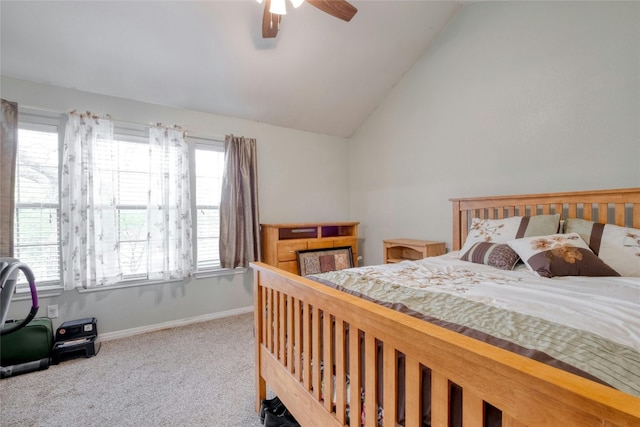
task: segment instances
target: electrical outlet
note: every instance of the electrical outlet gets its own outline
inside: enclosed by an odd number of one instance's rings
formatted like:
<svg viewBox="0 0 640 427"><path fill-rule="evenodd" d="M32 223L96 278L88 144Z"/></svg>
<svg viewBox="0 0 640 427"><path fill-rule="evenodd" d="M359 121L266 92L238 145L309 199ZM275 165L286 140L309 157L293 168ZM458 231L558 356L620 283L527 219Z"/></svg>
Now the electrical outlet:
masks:
<svg viewBox="0 0 640 427"><path fill-rule="evenodd" d="M57 318L59 314L58 313L58 305L48 305L47 308L47 316L50 318Z"/></svg>

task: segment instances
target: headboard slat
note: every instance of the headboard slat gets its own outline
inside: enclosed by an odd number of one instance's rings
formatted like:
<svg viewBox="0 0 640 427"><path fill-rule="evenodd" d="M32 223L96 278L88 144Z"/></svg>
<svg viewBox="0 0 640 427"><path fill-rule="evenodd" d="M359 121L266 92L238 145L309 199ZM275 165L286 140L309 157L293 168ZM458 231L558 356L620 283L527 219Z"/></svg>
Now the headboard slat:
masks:
<svg viewBox="0 0 640 427"><path fill-rule="evenodd" d="M598 222L604 224L608 223L608 203L600 203L598 207Z"/></svg>
<svg viewBox="0 0 640 427"><path fill-rule="evenodd" d="M614 206L614 213L615 223L620 223L624 224L625 220L625 204L623 203L616 203Z"/></svg>

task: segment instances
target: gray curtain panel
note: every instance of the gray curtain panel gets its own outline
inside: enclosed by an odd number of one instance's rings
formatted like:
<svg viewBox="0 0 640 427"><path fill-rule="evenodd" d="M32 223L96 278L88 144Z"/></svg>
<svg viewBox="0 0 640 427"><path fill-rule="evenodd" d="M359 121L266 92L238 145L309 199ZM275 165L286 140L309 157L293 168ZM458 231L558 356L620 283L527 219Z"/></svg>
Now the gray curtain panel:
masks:
<svg viewBox="0 0 640 427"><path fill-rule="evenodd" d="M220 240L219 247L221 268L249 267L249 262L260 260L259 217L258 204L257 169L256 140L252 138L238 137L228 134L225 138L225 159L220 206Z"/></svg>
<svg viewBox="0 0 640 427"><path fill-rule="evenodd" d="M1 99L1 106L0 133L0 256L5 257L13 257L14 241L13 229L14 221L15 195L15 178L18 131L18 107L17 103Z"/></svg>

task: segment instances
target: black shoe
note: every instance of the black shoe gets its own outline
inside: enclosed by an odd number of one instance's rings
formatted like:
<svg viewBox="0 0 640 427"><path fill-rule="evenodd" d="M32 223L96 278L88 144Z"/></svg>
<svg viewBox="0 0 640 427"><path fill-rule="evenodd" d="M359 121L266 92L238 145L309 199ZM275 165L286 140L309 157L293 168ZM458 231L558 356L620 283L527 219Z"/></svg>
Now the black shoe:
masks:
<svg viewBox="0 0 640 427"><path fill-rule="evenodd" d="M260 420L264 425L265 414L267 411L272 412L282 413L286 409L278 397L277 396L271 399L262 400L260 410Z"/></svg>
<svg viewBox="0 0 640 427"><path fill-rule="evenodd" d="M285 410L282 414L278 414L271 412L267 411L265 415L265 419L264 423L265 427L300 427L300 426L295 419L291 413L285 409Z"/></svg>

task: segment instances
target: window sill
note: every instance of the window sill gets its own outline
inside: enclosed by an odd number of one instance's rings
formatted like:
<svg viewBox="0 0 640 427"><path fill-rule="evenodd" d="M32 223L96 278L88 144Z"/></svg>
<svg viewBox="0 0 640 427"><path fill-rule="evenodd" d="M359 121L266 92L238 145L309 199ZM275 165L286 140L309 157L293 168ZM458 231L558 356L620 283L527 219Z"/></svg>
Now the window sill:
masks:
<svg viewBox="0 0 640 427"><path fill-rule="evenodd" d="M135 287L168 283L182 282L189 279L175 279L171 280L140 281L122 282L114 285L102 286L87 288L76 288L77 293L87 293L105 291ZM219 269L208 271L194 273L192 278L199 279L220 276L225 276L245 273L249 269L243 268L238 268L236 269Z"/></svg>
<svg viewBox="0 0 640 427"><path fill-rule="evenodd" d="M165 283L179 282L183 280L169 280L167 281L138 281L124 282L114 285L86 288L74 288L79 293L88 293L143 286L160 284ZM207 271L201 271L193 274L193 278L197 279L244 274L249 270L246 268L238 268L234 269L218 269ZM54 285L38 287L38 299L60 296L64 290L62 286ZM30 300L31 296L28 288L22 288L16 290L12 300L19 301Z"/></svg>
<svg viewBox="0 0 640 427"><path fill-rule="evenodd" d="M60 296L63 292L63 286L46 286L44 287L38 287L37 294L39 299ZM12 300L14 301L31 300L31 294L29 288L23 288L16 290Z"/></svg>
<svg viewBox="0 0 640 427"><path fill-rule="evenodd" d="M194 278L199 279L220 276L226 276L246 273L249 270L246 268L224 269L220 268L220 269L211 270L207 271L202 271L194 273Z"/></svg>
<svg viewBox="0 0 640 427"><path fill-rule="evenodd" d="M89 293L105 291L109 291L118 289L122 289L136 287L169 283L180 282L184 280L180 279L174 279L172 280L135 281L121 282L117 284L112 285L89 287L91 288L85 288L79 287L74 289L79 293Z"/></svg>

